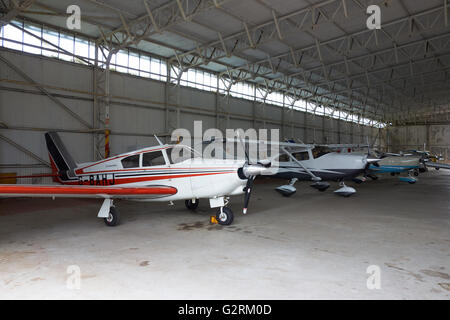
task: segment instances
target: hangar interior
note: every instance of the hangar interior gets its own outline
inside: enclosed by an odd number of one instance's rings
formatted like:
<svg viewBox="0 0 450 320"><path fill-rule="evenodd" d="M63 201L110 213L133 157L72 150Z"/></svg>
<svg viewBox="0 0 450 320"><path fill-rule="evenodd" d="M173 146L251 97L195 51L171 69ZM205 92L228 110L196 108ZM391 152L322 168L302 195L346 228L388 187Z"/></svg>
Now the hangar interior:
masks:
<svg viewBox="0 0 450 320"><path fill-rule="evenodd" d="M202 121L203 129L280 129L280 138L313 144L368 144L386 152L419 149L442 155L443 161L450 164L450 37L448 0L282 0L143 0L124 1L114 0L0 0L0 174L26 176L52 172L43 133L57 130L76 161L83 163L157 144L154 134L168 141L172 130L179 128L193 129L193 121ZM60 200L0 199L1 236L0 254L2 297L91 297L206 298L449 298L449 174L432 170L413 186L402 184L390 177L360 187L357 197L344 200L315 192L305 185L296 196L286 201L273 192L273 182L257 182L251 210L254 214L238 218L238 224L230 229L208 225L208 202L200 203L200 214L186 213L184 208L163 205L124 203L124 225L114 230L99 230L91 216L95 200ZM85 290L58 292L58 287L66 278L65 265L78 263L86 265ZM367 290L365 265L381 265L387 284L382 290ZM381 7L381 29L368 29L368 5ZM50 184L52 178L36 176L16 183ZM137 278L112 279L123 267ZM80 26L73 17L74 3L80 10ZM232 205L239 209L241 200L238 196ZM125 261L115 260L119 251Z"/></svg>

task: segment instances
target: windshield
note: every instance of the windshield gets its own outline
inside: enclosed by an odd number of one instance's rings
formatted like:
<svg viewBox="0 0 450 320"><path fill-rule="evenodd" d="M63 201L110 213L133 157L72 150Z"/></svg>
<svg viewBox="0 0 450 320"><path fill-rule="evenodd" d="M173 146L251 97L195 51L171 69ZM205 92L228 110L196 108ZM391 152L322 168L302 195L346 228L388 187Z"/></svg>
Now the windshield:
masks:
<svg viewBox="0 0 450 320"><path fill-rule="evenodd" d="M186 146L180 144L180 145L170 147L170 148L166 149L167 153L167 155L171 164L174 164L179 163L185 161L189 159L193 159L195 156L195 154L192 149Z"/></svg>
<svg viewBox="0 0 450 320"><path fill-rule="evenodd" d="M317 146L312 150L313 154L313 157L316 158L320 157L326 154L333 152L333 150L328 147L324 146Z"/></svg>

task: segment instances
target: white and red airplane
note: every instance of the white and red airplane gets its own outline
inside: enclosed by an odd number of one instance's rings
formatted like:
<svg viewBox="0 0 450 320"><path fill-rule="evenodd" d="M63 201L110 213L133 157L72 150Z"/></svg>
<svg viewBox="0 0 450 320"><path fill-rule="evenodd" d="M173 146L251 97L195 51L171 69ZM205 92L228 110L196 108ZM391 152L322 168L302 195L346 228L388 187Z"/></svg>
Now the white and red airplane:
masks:
<svg viewBox="0 0 450 320"><path fill-rule="evenodd" d="M70 155L56 132L47 132L45 137L53 172L53 179L60 185L10 185L0 184L0 197L73 197L96 198L105 199L98 213L98 218L103 218L107 226L115 226L119 223L120 217L119 212L113 204L113 199L125 199L139 201L166 201L185 200L186 207L191 210L196 210L201 198L209 199L211 208L217 208L216 219L219 224L228 225L233 222L233 212L226 206L231 195L245 194L244 208L242 212L246 213L253 183L255 177L265 172L267 168L260 164L251 164L245 160L227 160L206 159L192 156L196 152L188 146L163 144L158 140L160 145L118 155L96 162L77 164ZM181 157L173 157L172 152L180 153L180 149L184 150Z"/></svg>

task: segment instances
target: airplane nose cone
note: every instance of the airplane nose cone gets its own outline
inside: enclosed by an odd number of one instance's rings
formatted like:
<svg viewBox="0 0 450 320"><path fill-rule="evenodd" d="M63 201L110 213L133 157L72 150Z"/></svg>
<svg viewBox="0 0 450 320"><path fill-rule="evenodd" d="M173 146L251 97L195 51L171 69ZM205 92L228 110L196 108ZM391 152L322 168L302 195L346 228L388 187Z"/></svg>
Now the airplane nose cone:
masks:
<svg viewBox="0 0 450 320"><path fill-rule="evenodd" d="M252 165L248 165L244 166L243 171L244 174L247 178L256 176L261 175L268 174L272 171L270 169L265 167L265 166L259 164L256 164Z"/></svg>
<svg viewBox="0 0 450 320"><path fill-rule="evenodd" d="M366 162L372 164L377 163L382 159L374 158L368 158L367 157Z"/></svg>

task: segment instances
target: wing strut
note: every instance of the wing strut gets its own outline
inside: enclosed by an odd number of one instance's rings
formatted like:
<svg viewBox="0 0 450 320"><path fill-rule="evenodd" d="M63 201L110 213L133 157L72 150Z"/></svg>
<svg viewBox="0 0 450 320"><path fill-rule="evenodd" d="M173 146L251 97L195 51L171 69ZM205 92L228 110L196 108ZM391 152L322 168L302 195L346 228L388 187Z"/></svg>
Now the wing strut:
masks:
<svg viewBox="0 0 450 320"><path fill-rule="evenodd" d="M281 149L295 162L307 172L311 177L313 181L319 181L323 180L321 178L316 176L305 166L299 161L289 152L283 147Z"/></svg>

